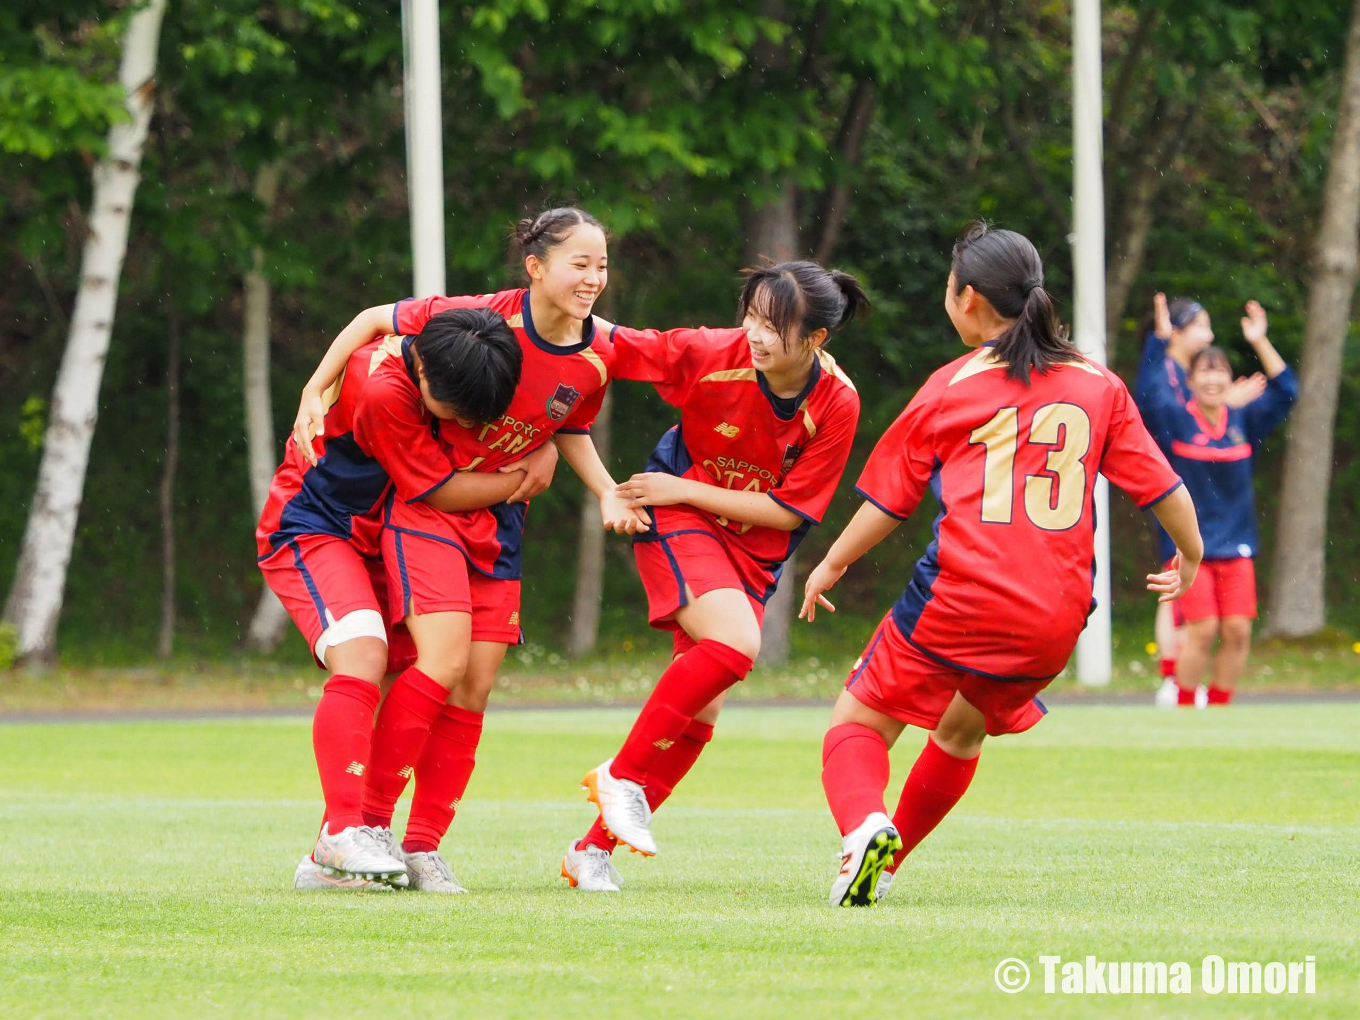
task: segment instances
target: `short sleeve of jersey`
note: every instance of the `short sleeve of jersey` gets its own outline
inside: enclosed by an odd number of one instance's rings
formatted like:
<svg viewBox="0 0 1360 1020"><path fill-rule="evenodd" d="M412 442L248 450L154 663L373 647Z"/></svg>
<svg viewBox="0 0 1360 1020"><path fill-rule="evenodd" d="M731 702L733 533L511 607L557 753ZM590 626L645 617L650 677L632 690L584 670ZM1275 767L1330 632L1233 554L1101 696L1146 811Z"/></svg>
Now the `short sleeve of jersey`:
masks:
<svg viewBox="0 0 1360 1020"><path fill-rule="evenodd" d="M814 524L820 523L835 493L850 455L859 415L858 397L847 391L845 400L838 402L830 421L818 431L780 484L768 493L776 502Z"/></svg>
<svg viewBox="0 0 1360 1020"><path fill-rule="evenodd" d="M417 335L433 316L447 310L458 308L474 308L491 307L504 292L490 294L458 296L433 296L420 299L410 298L397 302L394 307L393 320L394 334L404 336Z"/></svg>
<svg viewBox="0 0 1360 1020"><path fill-rule="evenodd" d="M1114 387L1110 421L1099 470L1110 481L1126 492L1141 509L1147 509L1179 486L1181 481L1145 427L1139 413L1122 381L1108 373Z"/></svg>
<svg viewBox="0 0 1360 1020"><path fill-rule="evenodd" d="M913 513L924 494L935 466L934 423L943 384L938 375L931 378L917 393L907 407L875 445L856 486L857 493L891 516L904 520Z"/></svg>
<svg viewBox="0 0 1360 1020"><path fill-rule="evenodd" d="M611 333L615 353L614 378L653 383L662 399L674 406L680 406L683 402L703 356L720 342L722 332L704 328L682 328L666 331L634 329L616 325Z"/></svg>
<svg viewBox="0 0 1360 1020"><path fill-rule="evenodd" d="M365 451L375 458L392 479L398 497L407 503L419 500L441 486L454 474L451 464L432 433L429 422L412 393L393 372L372 377L362 392L353 423L354 438Z"/></svg>

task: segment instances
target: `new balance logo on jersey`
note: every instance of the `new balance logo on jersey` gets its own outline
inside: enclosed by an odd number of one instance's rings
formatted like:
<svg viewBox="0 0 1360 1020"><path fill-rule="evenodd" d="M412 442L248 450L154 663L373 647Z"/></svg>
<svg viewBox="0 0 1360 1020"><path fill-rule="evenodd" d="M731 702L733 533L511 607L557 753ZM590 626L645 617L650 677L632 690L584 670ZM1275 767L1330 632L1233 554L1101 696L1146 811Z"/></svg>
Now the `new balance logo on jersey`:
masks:
<svg viewBox="0 0 1360 1020"><path fill-rule="evenodd" d="M674 741L663 738L654 742L653 746L654 746L663 751L668 749L673 745Z"/></svg>
<svg viewBox="0 0 1360 1020"><path fill-rule="evenodd" d="M399 775L401 778L409 780L413 777L414 773L413 767L408 765L409 766L404 767L399 771Z"/></svg>
<svg viewBox="0 0 1360 1020"><path fill-rule="evenodd" d="M714 430L729 439L735 438L740 433L740 427L724 422L716 426Z"/></svg>
<svg viewBox="0 0 1360 1020"><path fill-rule="evenodd" d="M345 773L357 776L363 776L365 769L364 764L357 761L351 761L344 771Z"/></svg>
<svg viewBox="0 0 1360 1020"><path fill-rule="evenodd" d="M510 614L508 622L508 626L518 626L520 617L519 611L515 611Z"/></svg>

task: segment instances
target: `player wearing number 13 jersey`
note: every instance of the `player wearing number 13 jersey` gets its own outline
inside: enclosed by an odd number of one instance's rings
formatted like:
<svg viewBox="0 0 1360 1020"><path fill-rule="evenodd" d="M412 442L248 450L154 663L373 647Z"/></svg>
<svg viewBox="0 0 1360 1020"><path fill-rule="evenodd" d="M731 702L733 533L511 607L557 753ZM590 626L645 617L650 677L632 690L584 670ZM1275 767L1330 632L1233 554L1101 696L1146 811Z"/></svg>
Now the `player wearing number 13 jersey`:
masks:
<svg viewBox="0 0 1360 1020"><path fill-rule="evenodd" d="M1098 471L1127 492L1141 508L1153 508L1182 551L1183 563L1148 579L1166 597L1180 597L1203 553L1192 505L1179 479L1149 435L1125 386L1114 374L1078 355L1056 320L1034 245L1019 235L978 225L957 243L946 293L945 309L971 352L934 373L876 445L856 487L866 502L807 582L804 611L808 616L849 565L912 514L928 489L939 505L933 537L902 595L874 633L846 682L823 745L824 787L843 837L843 869L832 887L832 904L871 905L897 850L909 852L960 798L972 776L984 736L1018 732L1035 724L1044 712L1034 697L1063 668L1091 609L1094 567L1092 494ZM907 723L932 731L890 821L884 803L889 749Z"/></svg>

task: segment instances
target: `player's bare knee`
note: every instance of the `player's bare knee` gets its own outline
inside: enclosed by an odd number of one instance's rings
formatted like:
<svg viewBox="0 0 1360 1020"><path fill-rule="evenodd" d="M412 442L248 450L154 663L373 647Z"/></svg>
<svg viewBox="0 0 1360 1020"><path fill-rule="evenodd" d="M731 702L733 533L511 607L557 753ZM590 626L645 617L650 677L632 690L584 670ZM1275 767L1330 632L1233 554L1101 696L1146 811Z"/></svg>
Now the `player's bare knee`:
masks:
<svg viewBox="0 0 1360 1020"><path fill-rule="evenodd" d="M450 690L449 703L467 711L482 713L486 711L490 695L494 687L494 674L484 674L469 672Z"/></svg>
<svg viewBox="0 0 1360 1020"><path fill-rule="evenodd" d="M468 658L466 650L450 650L446 649L432 655L419 655L416 666L431 679L447 689L452 690L463 682L468 667Z"/></svg>
<svg viewBox="0 0 1360 1020"><path fill-rule="evenodd" d="M753 661L758 657L761 649L761 641L759 627L734 629L726 638L719 638L722 642Z"/></svg>
<svg viewBox="0 0 1360 1020"><path fill-rule="evenodd" d="M326 649L325 656L326 667L333 673L360 678L379 685L385 676L388 658L388 649L385 641L371 637L358 637L345 640Z"/></svg>
<svg viewBox="0 0 1360 1020"><path fill-rule="evenodd" d="M1251 620L1239 617L1229 617L1222 620L1220 626L1220 634L1222 642L1225 646L1238 648L1249 645L1252 631Z"/></svg>

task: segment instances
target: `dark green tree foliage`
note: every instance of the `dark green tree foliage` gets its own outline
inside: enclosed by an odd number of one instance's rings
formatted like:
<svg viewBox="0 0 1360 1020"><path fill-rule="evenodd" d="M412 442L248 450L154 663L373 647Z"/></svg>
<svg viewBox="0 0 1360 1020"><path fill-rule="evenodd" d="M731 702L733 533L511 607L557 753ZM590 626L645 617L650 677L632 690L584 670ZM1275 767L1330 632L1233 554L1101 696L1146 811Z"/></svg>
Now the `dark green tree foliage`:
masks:
<svg viewBox="0 0 1360 1020"><path fill-rule="evenodd" d="M505 247L510 222L549 203L580 202L613 229L609 315L642 326L732 322L743 250L742 211L776 180L797 188L800 234L809 252L820 240L829 186L847 186L846 217L831 261L864 277L876 302L876 315L837 339L833 352L856 380L866 411L841 498L806 544L811 563L854 509L849 488L871 444L931 370L960 350L941 306L952 238L979 214L1031 235L1045 256L1051 290L1070 293L1066 216L1070 186L1070 29L1065 8L1033 0L778 2L742 5L672 0L498 0L442 7L449 290L475 293L517 283L520 271ZM179 486L181 647L218 652L234 643L258 593L241 405L241 276L260 243L274 291L274 407L280 438L292 420L297 390L330 339L359 308L409 293L399 4L332 0L173 4L164 26L157 112L139 196L63 622L62 647L77 659L150 657L157 616L156 490L164 432L164 323L171 304L182 322L184 443ZM1241 302L1256 296L1270 309L1272 336L1288 358L1297 354L1311 230L1325 163L1346 12L1299 0L1233 4L1212 0L1105 4L1109 223L1117 229L1149 145L1171 140L1160 160L1146 252L1119 324L1116 368L1131 370L1138 352L1137 320L1156 288L1204 300L1240 371L1251 367L1235 326ZM14 285L0 292L0 582L8 585L37 463L36 445L74 291L91 158L117 109L108 4L19 0L0 15L0 264ZM564 466L553 489L535 501L527 540L526 607L537 640L553 640L570 597L579 486ZM881 612L905 581L933 508L851 579L844 600L851 612ZM673 415L645 386L616 387L615 474L636 470ZM1135 510L1115 500L1116 614L1151 618L1137 580L1156 555ZM626 545L610 542L605 623L643 635ZM1338 512L1356 502L1356 402L1342 398L1335 493ZM839 149L848 112L867 82L873 112L857 163ZM1349 537L1339 536L1331 584L1339 620L1355 616ZM271 218L252 197L256 173L271 160L282 164L281 196ZM1263 473L1263 507L1272 503L1273 443Z"/></svg>

